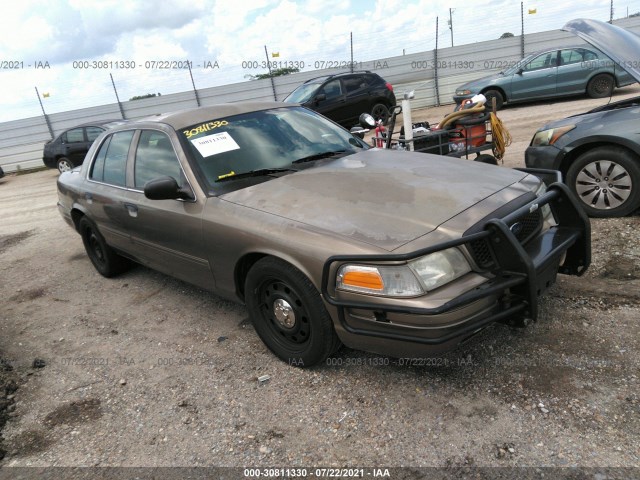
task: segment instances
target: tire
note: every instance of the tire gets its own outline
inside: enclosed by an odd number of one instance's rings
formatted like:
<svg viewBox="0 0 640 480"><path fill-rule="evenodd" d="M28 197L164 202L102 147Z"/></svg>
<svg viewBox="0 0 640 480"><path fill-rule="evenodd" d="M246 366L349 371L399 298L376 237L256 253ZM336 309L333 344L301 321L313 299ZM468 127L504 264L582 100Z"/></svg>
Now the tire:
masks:
<svg viewBox="0 0 640 480"><path fill-rule="evenodd" d="M487 100L485 104L487 109L491 112L492 107L492 98L496 98L496 110L500 110L503 105L505 100L502 94L497 90L493 90L491 89L481 93L485 96Z"/></svg>
<svg viewBox="0 0 640 480"><path fill-rule="evenodd" d="M599 147L583 154L573 161L567 173L566 183L576 195L588 215L592 217L615 217L628 215L640 206L640 159L628 151L618 147Z"/></svg>
<svg viewBox="0 0 640 480"><path fill-rule="evenodd" d="M319 294L309 279L301 272L290 264L273 257L265 257L257 262L248 273L245 284L245 299L248 310L256 331L264 343L276 356L294 366L305 368L320 363L339 348L340 342L335 332L332 321Z"/></svg>
<svg viewBox="0 0 640 480"><path fill-rule="evenodd" d="M487 154L479 154L474 160L474 161L493 165L498 165L498 161L497 160L494 156Z"/></svg>
<svg viewBox="0 0 640 480"><path fill-rule="evenodd" d="M602 98L609 97L612 95L614 87L614 78L610 75L602 73L594 76L588 83L586 91L588 96L592 98Z"/></svg>
<svg viewBox="0 0 640 480"><path fill-rule="evenodd" d="M386 125L389 119L390 114L389 109L387 106L381 103L378 103L373 106L371 110L371 114L376 120L381 119L384 125Z"/></svg>
<svg viewBox="0 0 640 480"><path fill-rule="evenodd" d="M66 157L62 157L57 160L56 166L60 174L64 172L69 171L74 168L74 166L71 161L67 158Z"/></svg>
<svg viewBox="0 0 640 480"><path fill-rule="evenodd" d="M83 217L79 223L79 228L87 255L98 272L103 276L108 278L116 275L128 269L130 262L126 259L118 254L110 247L106 243L104 239L93 222L90 221L87 217Z"/></svg>

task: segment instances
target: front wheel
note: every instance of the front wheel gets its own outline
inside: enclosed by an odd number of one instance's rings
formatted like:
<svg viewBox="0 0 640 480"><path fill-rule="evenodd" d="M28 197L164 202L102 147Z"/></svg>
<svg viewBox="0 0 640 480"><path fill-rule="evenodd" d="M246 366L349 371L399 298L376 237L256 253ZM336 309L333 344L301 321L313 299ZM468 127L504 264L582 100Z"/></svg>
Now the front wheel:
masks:
<svg viewBox="0 0 640 480"><path fill-rule="evenodd" d="M589 216L596 217L614 217L627 215L640 206L640 159L624 149L617 147L599 147L581 155L572 164L567 172L566 183L581 201L584 209Z"/></svg>
<svg viewBox="0 0 640 480"><path fill-rule="evenodd" d="M256 331L264 343L276 356L294 366L308 367L322 362L339 347L340 343L334 330L332 321L317 290L307 277L293 266L281 260L271 257L265 257L257 262L248 273L245 284L246 304Z"/></svg>
<svg viewBox="0 0 640 480"><path fill-rule="evenodd" d="M587 86L587 93L589 97L594 98L603 98L611 96L614 88L614 79L611 75L605 74L598 74L593 77L589 82Z"/></svg>
<svg viewBox="0 0 640 480"><path fill-rule="evenodd" d="M492 106L492 99L495 98L496 102L496 110L500 110L504 103L504 98L500 91L496 90L488 90L482 93L486 99L485 107L491 112Z"/></svg>

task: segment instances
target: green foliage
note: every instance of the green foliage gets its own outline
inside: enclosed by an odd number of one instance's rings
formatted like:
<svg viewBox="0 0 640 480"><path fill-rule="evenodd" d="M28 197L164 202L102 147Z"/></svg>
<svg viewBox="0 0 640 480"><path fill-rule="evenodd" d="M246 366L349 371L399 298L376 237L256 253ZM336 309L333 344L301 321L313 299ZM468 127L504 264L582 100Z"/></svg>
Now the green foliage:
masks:
<svg viewBox="0 0 640 480"><path fill-rule="evenodd" d="M299 72L301 70L298 68L294 68L287 67L283 68L273 69L270 73L259 74L251 77L252 80L256 80L267 79L273 77L277 77Z"/></svg>
<svg viewBox="0 0 640 480"><path fill-rule="evenodd" d="M514 37L514 34L510 32L505 32L499 37L500 39Z"/></svg>
<svg viewBox="0 0 640 480"><path fill-rule="evenodd" d="M161 93L151 93L153 94L148 94L144 95L131 97L129 100L131 101L136 100L149 98L159 96L161 96Z"/></svg>

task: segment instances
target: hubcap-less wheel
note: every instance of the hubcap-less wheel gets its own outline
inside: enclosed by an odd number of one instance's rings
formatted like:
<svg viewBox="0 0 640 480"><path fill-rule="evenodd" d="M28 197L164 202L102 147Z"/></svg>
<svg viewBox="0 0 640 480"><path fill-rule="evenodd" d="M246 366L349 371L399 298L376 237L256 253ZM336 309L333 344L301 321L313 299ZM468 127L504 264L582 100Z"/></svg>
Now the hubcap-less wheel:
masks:
<svg viewBox="0 0 640 480"><path fill-rule="evenodd" d="M371 114L375 120L382 120L383 124L386 124L389 118L389 109L383 104L376 104L372 109Z"/></svg>
<svg viewBox="0 0 640 480"><path fill-rule="evenodd" d="M102 265L106 264L105 263L105 255L100 242L95 232L92 228L88 233L88 239L91 251L92 256L94 260Z"/></svg>
<svg viewBox="0 0 640 480"><path fill-rule="evenodd" d="M266 257L257 261L248 272L245 283L245 297L248 310L257 333L268 348L281 359L296 367L309 367L323 361L341 345L334 329L332 320L319 293L306 275L292 265L274 257Z"/></svg>
<svg viewBox="0 0 640 480"><path fill-rule="evenodd" d="M266 321L274 340L289 347L303 345L308 342L310 337L309 314L298 294L294 288L281 281L274 279L268 279L260 286L259 293L261 314L264 321Z"/></svg>
<svg viewBox="0 0 640 480"><path fill-rule="evenodd" d="M632 188L632 182L631 177L628 171L620 165L612 161L604 160L592 162L586 165L578 174L576 178L576 191L580 199L586 204L598 209L606 209L619 207L628 199L631 194Z"/></svg>
<svg viewBox="0 0 640 480"><path fill-rule="evenodd" d="M65 158L58 160L58 162L57 167L60 173L67 172L65 171L70 171L73 167L69 160Z"/></svg>

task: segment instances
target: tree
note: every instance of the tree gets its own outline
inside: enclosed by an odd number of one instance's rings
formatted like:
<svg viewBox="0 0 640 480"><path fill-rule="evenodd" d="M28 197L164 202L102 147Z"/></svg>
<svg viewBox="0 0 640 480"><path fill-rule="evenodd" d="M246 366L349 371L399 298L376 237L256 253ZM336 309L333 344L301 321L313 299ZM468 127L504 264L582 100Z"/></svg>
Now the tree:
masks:
<svg viewBox="0 0 640 480"><path fill-rule="evenodd" d="M514 37L514 34L510 32L505 32L499 37L500 39Z"/></svg>
<svg viewBox="0 0 640 480"><path fill-rule="evenodd" d="M270 73L258 74L254 76L249 77L253 80L269 79L267 78L282 76L290 74L299 72L301 70L298 68L283 67L285 68L274 69Z"/></svg>
<svg viewBox="0 0 640 480"><path fill-rule="evenodd" d="M138 96L131 97L129 100L131 101L136 100L149 98L159 96L161 96L161 93L152 93L154 94L149 94Z"/></svg>
<svg viewBox="0 0 640 480"><path fill-rule="evenodd" d="M638 17L640 16L640 12L635 12L637 13L630 14L629 17Z"/></svg>

